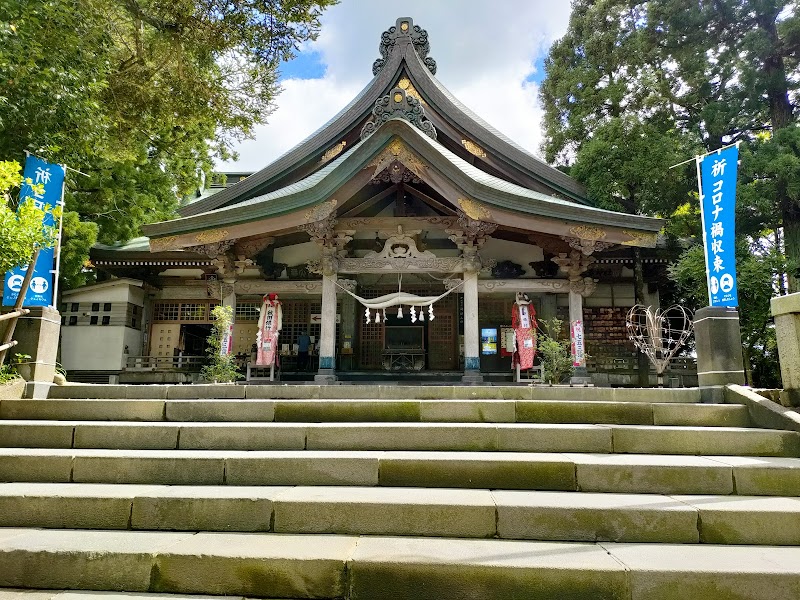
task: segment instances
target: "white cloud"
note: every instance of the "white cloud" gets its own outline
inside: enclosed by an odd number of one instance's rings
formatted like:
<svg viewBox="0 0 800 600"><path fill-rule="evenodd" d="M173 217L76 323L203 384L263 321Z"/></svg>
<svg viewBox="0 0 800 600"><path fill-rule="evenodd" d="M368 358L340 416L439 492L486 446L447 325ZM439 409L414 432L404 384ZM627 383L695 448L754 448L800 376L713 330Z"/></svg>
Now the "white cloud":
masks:
<svg viewBox="0 0 800 600"><path fill-rule="evenodd" d="M351 100L372 79L371 64L379 56L378 47L381 33L393 25L398 17L411 17L415 23L428 31L432 57L438 62L437 78L478 115L529 151L536 153L541 139L540 127L541 111L537 99L538 87L525 79L534 71L534 63L544 55L551 43L565 32L570 12L570 2L547 0L408 0L402 4L402 14L398 13L398 4L389 0L345 0L324 13L321 35L309 48L319 52L326 67L325 78L304 80L294 79L284 81L284 92L276 99L278 108L269 119L269 124L256 129L255 138L238 146L240 161L219 166L223 169L259 170L326 122Z"/></svg>

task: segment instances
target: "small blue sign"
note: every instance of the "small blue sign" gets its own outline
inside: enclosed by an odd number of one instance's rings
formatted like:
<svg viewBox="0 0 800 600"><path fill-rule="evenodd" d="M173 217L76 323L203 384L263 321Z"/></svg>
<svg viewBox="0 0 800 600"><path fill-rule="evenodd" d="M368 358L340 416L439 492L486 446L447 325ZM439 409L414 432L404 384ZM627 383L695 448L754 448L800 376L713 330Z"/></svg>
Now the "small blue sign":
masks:
<svg viewBox="0 0 800 600"><path fill-rule="evenodd" d="M701 211L706 262L707 280L709 295L709 306L738 307L738 295L735 252L735 203L738 157L738 146L731 146L720 151L709 154L699 158Z"/></svg>
<svg viewBox="0 0 800 600"><path fill-rule="evenodd" d="M60 165L56 165L45 162L33 156L28 156L23 175L26 180L30 178L34 184L43 184L42 194L35 194L30 186L23 184L20 194L20 206L27 198L32 198L37 207L45 210L43 226L52 226L56 224L52 211L62 200L65 169ZM53 301L54 247L41 249L34 268L34 272L22 306L51 306ZM3 296L3 306L13 306L18 298L27 269L27 264L13 268L6 273Z"/></svg>

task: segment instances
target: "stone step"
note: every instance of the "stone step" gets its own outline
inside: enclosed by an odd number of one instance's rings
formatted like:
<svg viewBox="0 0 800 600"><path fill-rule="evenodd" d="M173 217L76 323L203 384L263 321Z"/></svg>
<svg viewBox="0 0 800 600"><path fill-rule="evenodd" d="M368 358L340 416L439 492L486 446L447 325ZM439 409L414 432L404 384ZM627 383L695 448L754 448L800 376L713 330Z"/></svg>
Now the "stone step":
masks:
<svg viewBox="0 0 800 600"><path fill-rule="evenodd" d="M800 459L783 457L704 456L577 453L395 451L257 451L44 449L0 448L0 481L163 484L174 485L304 485L473 488L633 493L800 496Z"/></svg>
<svg viewBox="0 0 800 600"><path fill-rule="evenodd" d="M768 456L800 456L800 433L791 431L724 427L706 428L701 427L567 424L412 423L194 423L15 420L0 422L0 447L41 448L277 450L399 450L571 452Z"/></svg>
<svg viewBox="0 0 800 600"><path fill-rule="evenodd" d="M16 588L0 588L0 600L248 600L242 596L214 596L195 594L188 595L163 593L133 592L90 591L82 590L36 590Z"/></svg>
<svg viewBox="0 0 800 600"><path fill-rule="evenodd" d="M0 419L34 419L104 421L245 422L508 422L712 426L750 426L747 406L742 405L585 401L445 400L258 400L254 399L230 400L63 399L59 400L0 400Z"/></svg>
<svg viewBox="0 0 800 600"><path fill-rule="evenodd" d="M704 496L559 492L357 487L181 486L88 484L0 483L0 527L41 527L45 528L254 532L421 536L581 541L792 545L800 544L800 498Z"/></svg>
<svg viewBox="0 0 800 600"><path fill-rule="evenodd" d="M403 537L220 533L142 532L0 529L0 586L11 587L225 595L292 598L431 600L454 598L507 599L511 598L619 600L664 600L678 598L702 598L706 600L797 598L800 593L800 548L669 544L584 543Z"/></svg>
<svg viewBox="0 0 800 600"><path fill-rule="evenodd" d="M610 388L515 385L508 386L418 385L294 385L290 384L252 385L106 385L82 384L51 387L49 397L64 399L225 399L330 399L406 400L479 399L596 401L652 402L667 403L696 403L700 401L699 388Z"/></svg>

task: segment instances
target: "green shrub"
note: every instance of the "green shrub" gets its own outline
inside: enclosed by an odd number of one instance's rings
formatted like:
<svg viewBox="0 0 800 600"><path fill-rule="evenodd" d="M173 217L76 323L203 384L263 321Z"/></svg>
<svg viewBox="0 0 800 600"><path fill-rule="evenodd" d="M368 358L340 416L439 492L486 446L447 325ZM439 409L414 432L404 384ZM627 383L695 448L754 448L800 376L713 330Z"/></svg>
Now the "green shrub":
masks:
<svg viewBox="0 0 800 600"><path fill-rule="evenodd" d="M555 318L539 320L538 348L542 369L542 381L552 384L558 384L573 373L573 360L571 354L571 345L569 339L561 339L563 321Z"/></svg>
<svg viewBox="0 0 800 600"><path fill-rule="evenodd" d="M233 312L232 307L219 305L213 309L211 314L214 321L210 335L207 341L207 353L210 361L201 371L202 376L206 381L216 383L227 383L235 381L243 377L239 372L235 363L233 354L221 355L221 348L223 336L228 331L233 319Z"/></svg>

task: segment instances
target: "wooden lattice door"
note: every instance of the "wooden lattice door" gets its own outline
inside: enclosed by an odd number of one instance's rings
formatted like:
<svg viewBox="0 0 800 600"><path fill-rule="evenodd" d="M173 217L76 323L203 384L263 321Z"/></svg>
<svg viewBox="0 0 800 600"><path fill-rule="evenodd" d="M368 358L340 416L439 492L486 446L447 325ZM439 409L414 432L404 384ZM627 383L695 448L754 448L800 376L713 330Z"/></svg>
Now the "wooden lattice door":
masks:
<svg viewBox="0 0 800 600"><path fill-rule="evenodd" d="M362 318L361 323L360 352L360 366L364 369L378 369L382 368L382 354L384 346L384 325L374 323L366 324Z"/></svg>
<svg viewBox="0 0 800 600"><path fill-rule="evenodd" d="M434 306L435 312L435 319L428 322L428 367L432 370L453 370L457 369L456 342L456 325L454 296L451 294Z"/></svg>

